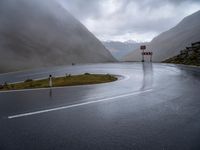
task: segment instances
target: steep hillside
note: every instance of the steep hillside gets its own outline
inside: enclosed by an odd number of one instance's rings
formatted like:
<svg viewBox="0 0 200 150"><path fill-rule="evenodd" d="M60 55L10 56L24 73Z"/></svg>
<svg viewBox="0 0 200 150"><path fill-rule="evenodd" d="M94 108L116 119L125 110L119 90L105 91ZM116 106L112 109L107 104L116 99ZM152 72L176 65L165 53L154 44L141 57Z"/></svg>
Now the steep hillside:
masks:
<svg viewBox="0 0 200 150"><path fill-rule="evenodd" d="M115 60L110 53L94 35L92 34L78 21L56 0L1 0L0 3L0 72L5 72L25 69L29 69L42 67L49 66L55 66L68 64L75 63L93 63L115 61Z"/></svg>
<svg viewBox="0 0 200 150"><path fill-rule="evenodd" d="M195 65L200 66L200 42L194 42L196 43L192 43L191 47L186 47L186 49L180 51L180 54L168 59L162 62L167 63L183 64L188 65Z"/></svg>
<svg viewBox="0 0 200 150"><path fill-rule="evenodd" d="M192 43L200 40L200 11L197 12L183 19L178 25L154 38L148 45L147 43L147 48L148 50L153 52L154 53L153 57L153 61L162 61L166 59L174 56L180 53L179 52L179 51L187 46ZM137 50L127 55L124 59L130 61L140 61L141 59L141 55L140 50Z"/></svg>

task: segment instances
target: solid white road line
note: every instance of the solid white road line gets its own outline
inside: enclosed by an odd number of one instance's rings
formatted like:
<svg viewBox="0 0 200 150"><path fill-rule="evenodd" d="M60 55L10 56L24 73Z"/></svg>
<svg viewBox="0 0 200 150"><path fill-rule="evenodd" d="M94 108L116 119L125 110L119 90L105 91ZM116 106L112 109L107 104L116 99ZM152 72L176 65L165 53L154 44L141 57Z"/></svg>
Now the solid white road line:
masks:
<svg viewBox="0 0 200 150"><path fill-rule="evenodd" d="M66 106L59 107L55 108L42 110L33 112L25 113L16 115L8 116L8 119L20 118L23 117L39 114L55 111L60 110L67 109L75 107L83 106L85 105L97 103L105 101L107 101L119 98L130 96L136 95L152 91L152 89L147 89L149 90L141 91L137 91L132 93L124 94L112 97L100 99L98 100L91 101L75 104L70 105Z"/></svg>

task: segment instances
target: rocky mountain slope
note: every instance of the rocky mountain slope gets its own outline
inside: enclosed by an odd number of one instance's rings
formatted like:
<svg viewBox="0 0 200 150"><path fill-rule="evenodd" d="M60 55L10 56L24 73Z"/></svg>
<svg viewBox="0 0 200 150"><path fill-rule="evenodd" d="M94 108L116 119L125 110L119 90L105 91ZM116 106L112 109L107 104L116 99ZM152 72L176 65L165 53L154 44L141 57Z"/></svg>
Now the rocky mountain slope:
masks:
<svg viewBox="0 0 200 150"><path fill-rule="evenodd" d="M197 12L185 18L177 25L173 28L165 32L164 32L156 37L148 44L147 45L147 50L153 52L153 61L157 61L159 62L176 55L179 54L180 50L184 48L192 43L200 40L200 11ZM140 61L141 59L141 53L139 49L136 51L132 52L127 55L124 59L128 61Z"/></svg>
<svg viewBox="0 0 200 150"><path fill-rule="evenodd" d="M193 44L189 47L186 47L186 49L180 51L180 54L168 59L162 62L167 63L183 64L188 65L195 65L200 66L200 42L194 42L196 43L191 43Z"/></svg>
<svg viewBox="0 0 200 150"><path fill-rule="evenodd" d="M38 67L53 66L64 65L74 63L92 63L105 62L116 61L110 53L95 36L91 33L77 20L65 9L59 1L55 0L1 0L0 3L0 73L5 72L25 69L40 68Z"/></svg>

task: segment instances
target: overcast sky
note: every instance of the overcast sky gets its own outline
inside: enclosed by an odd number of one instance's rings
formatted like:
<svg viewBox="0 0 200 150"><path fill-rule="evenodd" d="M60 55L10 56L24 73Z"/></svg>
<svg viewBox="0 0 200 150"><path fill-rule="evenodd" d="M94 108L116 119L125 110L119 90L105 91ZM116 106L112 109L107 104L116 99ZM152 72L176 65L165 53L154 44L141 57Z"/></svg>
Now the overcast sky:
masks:
<svg viewBox="0 0 200 150"><path fill-rule="evenodd" d="M199 10L200 10L200 0L63 0L67 9L79 20L95 35L102 41L125 41L129 40L140 41L149 41L153 38L160 33L169 29L174 26L185 17Z"/></svg>

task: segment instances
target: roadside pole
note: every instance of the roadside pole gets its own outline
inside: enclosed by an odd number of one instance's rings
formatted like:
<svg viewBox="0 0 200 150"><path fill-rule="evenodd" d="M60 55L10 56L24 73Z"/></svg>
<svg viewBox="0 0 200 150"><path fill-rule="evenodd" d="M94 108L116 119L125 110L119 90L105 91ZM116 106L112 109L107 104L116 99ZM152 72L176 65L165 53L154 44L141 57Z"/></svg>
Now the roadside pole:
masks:
<svg viewBox="0 0 200 150"><path fill-rule="evenodd" d="M49 86L51 89L52 85L52 75L49 75Z"/></svg>
<svg viewBox="0 0 200 150"><path fill-rule="evenodd" d="M146 47L146 45L141 45L140 48L140 50L142 50L141 54L142 56L142 62L146 61L144 60L144 56L150 56L150 62L152 62L152 60L153 52L147 51L145 53Z"/></svg>
<svg viewBox="0 0 200 150"><path fill-rule="evenodd" d="M142 62L144 62L144 50L143 48L142 57Z"/></svg>
<svg viewBox="0 0 200 150"><path fill-rule="evenodd" d="M142 51L141 55L142 53L142 62L144 62L144 50L146 49L146 45L142 45L140 48Z"/></svg>
<svg viewBox="0 0 200 150"><path fill-rule="evenodd" d="M150 62L152 62L153 51L152 53L151 51L150 56Z"/></svg>

